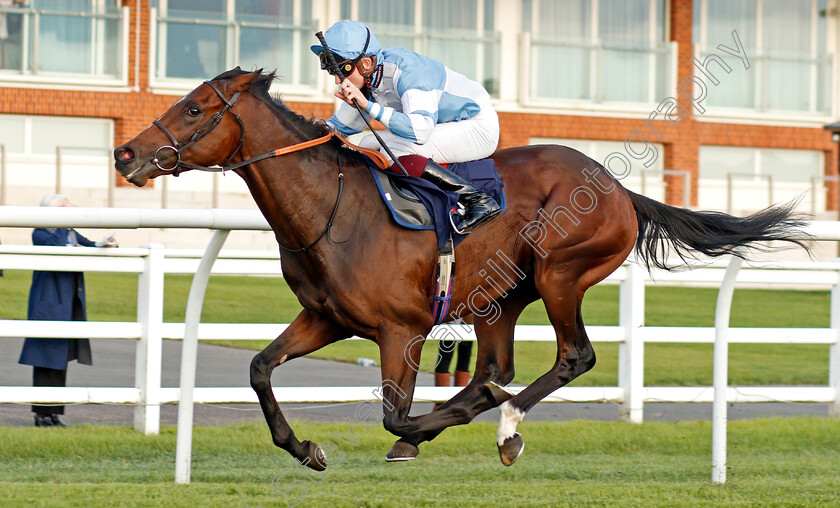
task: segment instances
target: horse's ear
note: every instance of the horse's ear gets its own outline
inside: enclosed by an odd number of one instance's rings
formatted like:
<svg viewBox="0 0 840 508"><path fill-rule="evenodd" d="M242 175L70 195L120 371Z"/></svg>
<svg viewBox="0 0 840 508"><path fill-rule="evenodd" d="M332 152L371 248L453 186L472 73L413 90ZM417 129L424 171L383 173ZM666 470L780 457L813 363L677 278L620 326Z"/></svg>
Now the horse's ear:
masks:
<svg viewBox="0 0 840 508"><path fill-rule="evenodd" d="M262 73L262 69L259 69L253 72L247 72L229 79L226 88L230 94L248 89L251 85Z"/></svg>

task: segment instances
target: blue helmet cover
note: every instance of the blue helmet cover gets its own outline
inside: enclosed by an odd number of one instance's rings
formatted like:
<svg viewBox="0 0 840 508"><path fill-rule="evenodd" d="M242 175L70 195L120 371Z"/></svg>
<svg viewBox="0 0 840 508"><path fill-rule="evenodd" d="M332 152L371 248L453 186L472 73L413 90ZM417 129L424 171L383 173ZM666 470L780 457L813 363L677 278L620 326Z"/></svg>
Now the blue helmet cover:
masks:
<svg viewBox="0 0 840 508"><path fill-rule="evenodd" d="M360 57L369 33L370 37L364 56L372 56L376 55L381 51L381 47L377 39L367 26L360 22L356 21L340 21L331 26L324 35L325 40L331 51L338 56L346 60L352 60ZM325 50L322 45L318 44L310 47L311 51L317 55Z"/></svg>

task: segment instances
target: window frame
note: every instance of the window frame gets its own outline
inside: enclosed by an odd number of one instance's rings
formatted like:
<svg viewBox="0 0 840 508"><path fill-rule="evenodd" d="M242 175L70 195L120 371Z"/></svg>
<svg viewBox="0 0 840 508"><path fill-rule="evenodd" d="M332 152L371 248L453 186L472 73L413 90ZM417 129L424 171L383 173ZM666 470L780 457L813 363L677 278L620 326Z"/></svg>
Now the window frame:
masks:
<svg viewBox="0 0 840 508"><path fill-rule="evenodd" d="M223 66L223 71L230 69L239 64L240 49L240 34L243 27L252 27L287 29L294 30L295 44L299 49L292 52L294 74L299 75L305 72L302 67L308 61L306 57L309 53L309 45L302 35L304 31L315 32L319 23L314 11L310 20L311 24L300 24L305 0L294 0L293 13L295 24L287 25L274 22L265 24L249 21L240 21L236 19L236 0L224 0L224 19L201 22L197 20L189 20L167 17L167 8L168 0L158 0L158 7L150 7L149 38L149 83L151 92L165 94L182 93L192 90L205 79L211 79L213 75L202 78L189 78L169 77L165 76L165 66L159 69L160 64L165 64L166 52L166 22L193 22L197 24L215 25L224 27L226 37L220 43L225 62ZM295 84L276 82L272 85L272 89L277 88L287 94L312 98L322 94L317 71L311 84Z"/></svg>
<svg viewBox="0 0 840 508"><path fill-rule="evenodd" d="M798 203L797 211L807 211L810 201L810 211L825 211L825 202L822 188L826 152L812 148L789 148L754 146L704 144L699 147L697 171L698 193L698 205L702 208L723 210L729 213L744 213L756 211L775 203L794 200ZM765 169L763 159L765 153L773 151L792 152L805 152L818 158L812 172L807 179L791 180L779 179L777 175ZM708 154L707 150L721 150L716 156L728 150L739 150L750 156L750 165L735 173L728 173L722 178L703 175L704 153ZM801 200L803 193L808 193L808 198ZM732 174L731 183L728 175ZM731 184L731 195L728 190Z"/></svg>
<svg viewBox="0 0 840 508"><path fill-rule="evenodd" d="M756 4L756 34L751 40L755 43L754 55L748 54L751 69L745 71L742 66L733 70L757 73L751 91L756 99L756 107L730 107L705 104L707 111L702 115L696 115L696 119L703 121L713 121L737 119L757 121L768 120L777 120L788 121L795 125L808 124L821 125L833 118L837 106L836 95L833 91L837 78L837 53L832 51L830 18L827 22L825 37L824 55L819 55L819 36L817 28L819 13L818 0L810 0L810 46L811 56L806 63L810 64L809 111L767 109L767 95L764 84L769 80L766 75L767 63L772 57L764 53L763 42L763 0L754 0ZM700 4L695 27L699 34L694 43L694 57L701 61L708 55L704 51L715 49L708 46L708 0L694 0ZM828 65L828 84L826 113L817 110L820 92L819 73L819 65ZM733 40L712 42L731 46ZM749 44L742 40L746 50Z"/></svg>
<svg viewBox="0 0 840 508"><path fill-rule="evenodd" d="M128 87L130 8L121 5L120 0L89 0L92 13L67 13L91 20L90 54L92 73L75 73L55 71L41 71L37 69L38 62L37 58L39 46L39 19L45 12L58 13L66 11L47 11L26 5L3 9L5 13L22 15L21 42L21 69L0 69L0 83L6 83L27 88L51 88L56 85L64 89L75 89L89 90L93 87L111 90L115 87ZM111 77L101 74L105 66L106 47L107 43L105 21L108 17L118 19L118 42L120 47L115 53L117 72ZM102 12L108 5L115 8L115 14ZM33 57L31 47L35 48L34 60L30 61Z"/></svg>
<svg viewBox="0 0 840 508"><path fill-rule="evenodd" d="M542 0L530 0L530 18L527 22L527 31L523 28L521 33L520 56L519 102L525 107L536 108L635 113L648 111L667 96L658 97L656 83L657 67L656 63L657 53L665 53L667 72L664 88L667 94L676 88L678 43L670 40L671 29L670 22L671 0L648 0L649 5L648 14L649 18L648 39L640 43L649 44L648 55L647 98L638 102L604 100L601 86L603 82L602 58L594 58L595 65L589 65L588 99L556 98L534 96L531 92L532 79L539 79L537 75L532 75L532 51L535 46L545 42L535 35L535 27L539 27L539 4ZM565 46L576 46L589 48L588 62L593 62L591 55L607 49L600 38L599 0L590 0L589 8L591 40L596 42L588 44L570 42L561 44ZM661 41L657 36L660 20L662 32ZM661 1L662 9L657 8Z"/></svg>
<svg viewBox="0 0 840 508"><path fill-rule="evenodd" d="M110 155L105 151L113 151L115 131L115 120L111 118L99 117L68 116L54 115L41 115L6 113L1 113L0 117L4 118L19 119L23 121L23 151L11 151L7 146L7 155L13 157L21 159L44 160L55 159L55 153L33 151L33 139L36 135L34 131L33 121L54 122L61 124L74 124L85 123L107 125L109 146L97 147L79 147L60 145L64 148L79 149L83 151L102 150L102 155L82 154L70 154L71 157L104 157L109 159Z"/></svg>
<svg viewBox="0 0 840 508"><path fill-rule="evenodd" d="M488 90L492 99L499 99L502 78L500 60L501 50L501 32L497 29L498 23L494 18L494 26L489 29L486 26L486 0L469 0L475 4L476 15L475 36L467 38L460 35L451 36L429 33L428 28L435 28L425 25L424 14L424 0L414 0L413 24L400 26L411 26L411 31L407 33L395 31L396 25L364 21L377 35L380 40L385 36L393 35L411 39L413 44L408 49L424 55L429 55L428 47L431 40L456 40L476 43L474 65L475 77L467 76L485 86L488 79L492 80L495 85L492 90ZM359 20L359 0L347 0L340 10L344 18L355 20ZM491 62L492 70L488 76L486 44L493 44L495 54L500 55ZM443 59L433 57L454 70L458 70ZM494 0L494 5L498 2L505 0ZM350 9L346 14L345 9Z"/></svg>
<svg viewBox="0 0 840 508"><path fill-rule="evenodd" d="M7 166L6 184L10 188L19 186L53 188L60 182L63 189L78 188L99 190L108 188L114 175L112 154L116 121L111 118L49 115L3 114L0 117L23 120L22 151L6 148ZM57 147L61 147L61 176L59 177L58 151L44 152L33 150L33 140L37 135L35 121L42 122L52 122L69 127L65 131L81 124L96 124L106 127L107 146L82 146L70 144L57 143Z"/></svg>

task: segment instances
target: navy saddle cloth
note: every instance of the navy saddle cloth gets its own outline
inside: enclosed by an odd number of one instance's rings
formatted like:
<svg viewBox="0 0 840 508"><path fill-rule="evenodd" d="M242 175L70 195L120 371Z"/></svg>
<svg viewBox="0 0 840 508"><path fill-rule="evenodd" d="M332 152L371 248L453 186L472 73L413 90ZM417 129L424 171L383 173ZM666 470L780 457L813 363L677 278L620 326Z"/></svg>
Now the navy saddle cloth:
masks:
<svg viewBox="0 0 840 508"><path fill-rule="evenodd" d="M452 227L449 217L449 211L457 205L458 197L455 193L444 191L427 181L419 178L382 171L369 162L369 167L383 200L397 223L405 228L419 230L435 230L437 237L439 251L452 235L454 246L459 244L466 236L457 234ZM506 205L502 182L499 180L494 161L489 158L476 161L449 164L448 169L454 172L488 194L495 199L503 211Z"/></svg>

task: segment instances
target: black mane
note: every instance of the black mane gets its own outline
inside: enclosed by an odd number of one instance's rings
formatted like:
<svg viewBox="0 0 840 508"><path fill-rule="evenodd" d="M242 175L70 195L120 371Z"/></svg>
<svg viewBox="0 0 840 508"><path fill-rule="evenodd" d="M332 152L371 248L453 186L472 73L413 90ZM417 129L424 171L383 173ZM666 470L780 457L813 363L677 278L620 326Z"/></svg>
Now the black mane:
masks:
<svg viewBox="0 0 840 508"><path fill-rule="evenodd" d="M272 96L269 92L270 87L274 80L278 79L276 75L276 71L266 72L259 70L260 74L251 85L249 91L268 106L272 112L285 120L294 127L300 137L308 140L324 136L329 132L328 127L321 121L317 119L307 118L293 111L286 106L279 97ZM359 152L346 148L340 140L334 138L328 143L320 147L329 149L334 153L340 150L343 155L351 160L362 162L367 160ZM250 72L244 71L238 67L227 71L215 77L213 81L233 78Z"/></svg>

